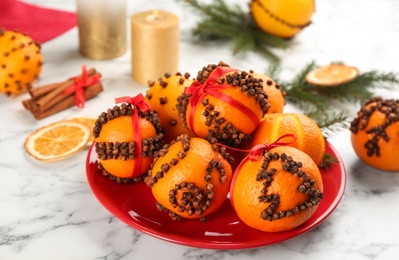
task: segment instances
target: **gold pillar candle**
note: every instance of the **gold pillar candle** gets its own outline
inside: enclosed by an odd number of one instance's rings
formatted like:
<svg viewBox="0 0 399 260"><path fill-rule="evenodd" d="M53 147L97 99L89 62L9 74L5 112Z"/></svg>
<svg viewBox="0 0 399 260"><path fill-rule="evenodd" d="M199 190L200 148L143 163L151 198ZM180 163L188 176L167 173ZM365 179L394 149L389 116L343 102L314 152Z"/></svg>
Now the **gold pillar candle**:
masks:
<svg viewBox="0 0 399 260"><path fill-rule="evenodd" d="M115 58L122 55L126 52L126 25L127 21L126 10L126 0L77 0L77 15L79 35L79 52L84 56L92 59L101 60Z"/></svg>
<svg viewBox="0 0 399 260"><path fill-rule="evenodd" d="M147 85L148 80L156 80L161 77L167 72L174 74L178 71L179 45L179 19L175 14L164 11L152 10L154 11L146 11L135 14L131 17L132 73L132 78L140 84Z"/></svg>

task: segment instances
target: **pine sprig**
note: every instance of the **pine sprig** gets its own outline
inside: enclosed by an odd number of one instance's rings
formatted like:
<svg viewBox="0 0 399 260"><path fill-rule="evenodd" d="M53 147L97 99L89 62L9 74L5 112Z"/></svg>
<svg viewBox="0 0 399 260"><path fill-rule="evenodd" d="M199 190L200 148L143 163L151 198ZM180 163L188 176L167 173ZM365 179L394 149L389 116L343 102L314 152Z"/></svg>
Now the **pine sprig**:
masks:
<svg viewBox="0 0 399 260"><path fill-rule="evenodd" d="M271 48L288 48L288 41L282 38L268 34L259 29L254 22L249 12L245 11L237 4L228 4L222 0L215 0L210 4L205 4L195 0L176 0L179 2L183 2L199 12L202 18L193 29L193 35L203 40L212 40L219 39L231 41L233 53L248 52L256 52L273 62L277 62L280 60Z"/></svg>
<svg viewBox="0 0 399 260"><path fill-rule="evenodd" d="M339 103L359 104L363 103L368 99L374 96L374 89L392 89L399 86L399 75L395 73L391 72L386 73L373 70L368 72L361 73L353 81L334 87L322 87L311 84L306 81L306 75L319 66L313 61L308 64L290 81L286 81L280 80L278 76L280 69L276 64L270 66L267 72L280 86L280 87L286 94L285 98L287 102L294 104L317 123L322 130L324 134L329 135L340 129L348 127L348 117L344 111L338 111L334 103L341 102ZM343 62L332 62L338 64Z"/></svg>
<svg viewBox="0 0 399 260"><path fill-rule="evenodd" d="M319 169L320 168L324 170L329 170L335 163L339 162L337 158L334 156L328 153L325 153L322 160L321 164L319 165Z"/></svg>
<svg viewBox="0 0 399 260"><path fill-rule="evenodd" d="M325 113L318 111L314 111L312 112L306 114L306 115L313 119L320 128L322 132L325 137L328 137L335 133L337 130L344 129L348 129L349 125L350 125L348 115L343 111L336 112L334 111L326 111Z"/></svg>

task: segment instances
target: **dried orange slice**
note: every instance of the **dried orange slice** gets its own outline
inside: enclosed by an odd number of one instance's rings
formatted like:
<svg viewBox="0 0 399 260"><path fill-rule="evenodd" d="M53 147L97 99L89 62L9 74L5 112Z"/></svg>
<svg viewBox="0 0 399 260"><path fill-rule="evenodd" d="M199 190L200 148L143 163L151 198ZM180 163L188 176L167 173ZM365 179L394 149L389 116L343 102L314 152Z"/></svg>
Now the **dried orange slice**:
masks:
<svg viewBox="0 0 399 260"><path fill-rule="evenodd" d="M306 75L306 80L308 83L320 86L327 86L331 87L340 85L351 81L355 79L359 74L359 70L355 67L342 64L331 64L326 66L321 66L314 70L310 72Z"/></svg>
<svg viewBox="0 0 399 260"><path fill-rule="evenodd" d="M69 120L86 124L90 129L90 137L88 143L88 145L91 145L93 143L94 139L93 133L93 129L95 125L95 123L97 119L96 117L84 116L72 116L74 117L69 117L65 120Z"/></svg>
<svg viewBox="0 0 399 260"><path fill-rule="evenodd" d="M28 136L24 144L25 149L28 154L41 161L53 161L60 160L75 154L86 146L90 136L90 129L86 124L72 121L64 120L40 128Z"/></svg>

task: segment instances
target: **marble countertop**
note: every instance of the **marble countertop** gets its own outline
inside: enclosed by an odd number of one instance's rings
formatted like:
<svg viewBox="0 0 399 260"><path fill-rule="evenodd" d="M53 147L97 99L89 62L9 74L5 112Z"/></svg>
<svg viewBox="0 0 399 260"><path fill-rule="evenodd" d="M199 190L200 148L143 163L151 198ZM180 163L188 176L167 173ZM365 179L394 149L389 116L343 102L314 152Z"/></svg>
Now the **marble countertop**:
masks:
<svg viewBox="0 0 399 260"><path fill-rule="evenodd" d="M245 250L212 250L179 245L161 240L133 229L111 214L100 204L91 191L86 178L85 165L87 149L72 157L55 163L41 163L27 156L23 148L24 139L37 128L73 115L86 115L95 116L113 105L113 97L125 95L132 96L147 89L131 80L130 49L123 56L113 60L97 61L84 58L78 54L78 32L75 28L60 36L43 44L44 66L38 85L59 81L79 73L83 64L95 68L103 74L102 80L105 91L97 97L86 102L84 110L72 108L37 122L23 107L21 101L27 98L27 94L9 98L0 96L0 212L0 259L201 259L205 260L232 259L397 259L399 252L399 203L399 174L380 171L367 166L360 161L352 149L349 130L342 130L329 137L329 142L339 151L347 172L347 181L344 196L334 212L321 224L307 233L277 244ZM337 0L316 1L316 12L312 18L313 24L291 40L291 47L278 53L282 62L282 77L288 79L313 60L322 65L335 61L341 61L357 67L362 71L376 70L398 72L399 47L399 2L395 0ZM265 72L269 64L266 60L252 53L233 56L227 43L198 43L190 36L190 28L194 25L196 14L172 0L154 1L129 1L128 10L129 14L152 8L161 8L174 11L181 18L180 70L189 72L193 75L205 65L222 60L236 68ZM75 2L71 0L30 0L29 2L46 7L75 11ZM388 98L399 98L399 90L391 91L381 90L375 93ZM349 107L349 113L354 116L358 107Z"/></svg>

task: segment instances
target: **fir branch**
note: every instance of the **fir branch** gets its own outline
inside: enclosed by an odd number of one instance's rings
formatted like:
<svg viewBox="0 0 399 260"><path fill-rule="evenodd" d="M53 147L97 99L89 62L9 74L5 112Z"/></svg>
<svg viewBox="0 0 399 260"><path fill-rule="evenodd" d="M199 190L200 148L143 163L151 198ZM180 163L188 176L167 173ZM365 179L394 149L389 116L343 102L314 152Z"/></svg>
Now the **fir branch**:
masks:
<svg viewBox="0 0 399 260"><path fill-rule="evenodd" d="M319 168L325 170L329 170L332 166L334 164L340 161L334 156L328 153L325 153L322 160L321 165L320 163Z"/></svg>
<svg viewBox="0 0 399 260"><path fill-rule="evenodd" d="M313 61L308 64L290 81L283 81L279 79L278 74L280 71L280 67L274 64L269 67L267 74L271 76L280 86L281 90L286 93L285 100L295 105L316 122L326 136L330 135L339 129L346 128L349 126L348 118L344 111L337 112L336 106L333 106L333 102L337 102L354 104L363 103L368 99L374 96L373 90L378 88L391 89L399 85L399 75L392 72L385 73L374 70L362 73L352 81L335 87L322 87L311 84L306 81L306 75L319 66ZM342 64L342 62L332 62L336 64Z"/></svg>
<svg viewBox="0 0 399 260"><path fill-rule="evenodd" d="M215 0L210 4L205 4L195 0L176 0L179 2L183 2L199 12L202 18L193 29L193 35L203 40L207 40L222 39L231 41L233 52L234 54L242 52L256 52L268 59L274 62L278 62L279 58L273 52L271 48L288 48L288 41L282 38L266 33L259 29L253 20L249 12L244 11L240 6L236 4L234 5L228 4L222 0Z"/></svg>
<svg viewBox="0 0 399 260"><path fill-rule="evenodd" d="M322 113L318 111L314 111L312 112L306 114L306 115L313 119L320 128L322 132L325 137L328 137L335 133L338 130L344 129L348 129L348 128L350 124L348 117L348 115L343 111L338 112L332 111L327 111L324 113Z"/></svg>
<svg viewBox="0 0 399 260"><path fill-rule="evenodd" d="M358 104L364 103L368 99L374 96L373 90L378 89L393 89L394 85L399 85L399 75L392 72L386 73L375 71L368 72L362 73L352 81L341 85L336 87L321 88L317 86L312 86L308 84L313 90L318 92L320 95L324 96L338 100L345 101Z"/></svg>

